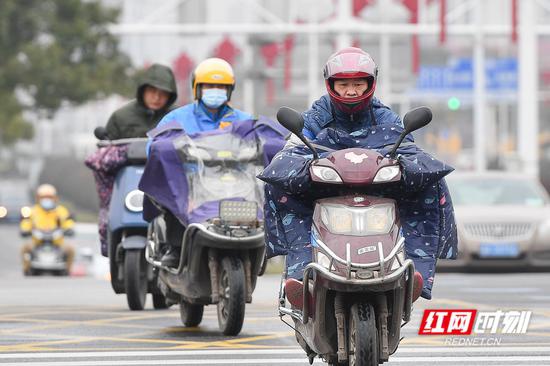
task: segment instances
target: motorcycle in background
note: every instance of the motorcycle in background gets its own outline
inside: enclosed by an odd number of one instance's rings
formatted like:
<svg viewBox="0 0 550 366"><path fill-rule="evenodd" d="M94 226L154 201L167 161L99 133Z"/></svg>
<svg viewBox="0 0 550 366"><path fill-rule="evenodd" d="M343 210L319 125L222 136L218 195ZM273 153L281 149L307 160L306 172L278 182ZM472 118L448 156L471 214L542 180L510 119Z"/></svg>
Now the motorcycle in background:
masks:
<svg viewBox="0 0 550 366"><path fill-rule="evenodd" d="M147 236L148 224L142 217L144 195L137 187L143 173L146 160L146 138L133 138L114 140L107 140L107 134L104 127L97 127L94 132L95 136L99 139L98 147L128 145L126 164L117 172L109 206L108 223L108 253L112 287L116 294L126 294L128 306L132 310L143 310L145 305L147 293L152 293L154 309L162 309L167 307L165 298L156 286L157 271L145 261L145 251Z"/></svg>
<svg viewBox="0 0 550 366"><path fill-rule="evenodd" d="M314 205L312 236L312 261L304 270L303 310L287 307L283 284L279 296L279 312L282 319L286 314L294 320L297 340L307 354L311 364L316 356L320 356L332 365L372 366L388 361L390 355L396 351L400 341L400 328L411 319L414 265L411 259L406 258L396 200L363 194L368 186L400 182L401 170L395 152L407 134L424 126L431 121L431 111L425 107L414 109L404 116L405 129L389 154L383 156L374 150L352 148L330 152L325 158L321 158L302 133L304 123L301 114L289 108L283 107L278 111L277 118L282 125L300 138L313 153L314 159L309 169L313 184L329 184L336 188L334 197L315 200Z"/></svg>
<svg viewBox="0 0 550 366"><path fill-rule="evenodd" d="M23 254L24 260L30 264L24 272L24 275L29 276L39 275L43 273L51 273L57 275L66 276L70 273L67 267L67 257L62 248L63 241L65 236L72 236L72 231L65 232L61 229L47 230L33 229L30 234L33 244L32 252Z"/></svg>
<svg viewBox="0 0 550 366"><path fill-rule="evenodd" d="M163 265L160 260L163 252L163 244L166 239L166 221L160 216L152 222L146 254L147 259L159 272L159 287L169 303L179 303L182 323L186 326L196 326L202 321L204 305L216 304L219 326L224 335L236 335L241 331L245 314L245 304L252 302L252 295L263 261L265 252L263 222L259 208L263 200L262 189L255 176L263 167L263 155L258 141L246 141L230 132L198 136L192 139L188 136L181 136L174 140L174 145L185 167L189 193L188 202L189 221L184 231L178 268Z"/></svg>

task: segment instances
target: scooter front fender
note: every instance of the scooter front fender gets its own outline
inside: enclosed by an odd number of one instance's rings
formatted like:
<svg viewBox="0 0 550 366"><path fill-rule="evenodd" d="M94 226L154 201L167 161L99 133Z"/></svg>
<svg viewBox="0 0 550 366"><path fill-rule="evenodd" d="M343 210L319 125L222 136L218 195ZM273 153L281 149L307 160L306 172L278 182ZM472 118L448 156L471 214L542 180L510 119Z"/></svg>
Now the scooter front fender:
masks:
<svg viewBox="0 0 550 366"><path fill-rule="evenodd" d="M135 249L145 249L147 242L147 238L143 236L139 235L134 235L126 237L125 237L120 244L124 250Z"/></svg>

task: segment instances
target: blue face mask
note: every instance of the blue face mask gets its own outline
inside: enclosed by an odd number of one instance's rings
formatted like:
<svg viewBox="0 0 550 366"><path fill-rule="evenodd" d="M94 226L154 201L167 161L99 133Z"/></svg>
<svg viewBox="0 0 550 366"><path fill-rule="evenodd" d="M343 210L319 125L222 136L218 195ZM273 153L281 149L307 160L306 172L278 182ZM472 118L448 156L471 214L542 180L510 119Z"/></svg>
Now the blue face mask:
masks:
<svg viewBox="0 0 550 366"><path fill-rule="evenodd" d="M45 210L50 210L54 209L56 205L55 200L48 198L44 198L39 201L40 206Z"/></svg>
<svg viewBox="0 0 550 366"><path fill-rule="evenodd" d="M223 89L214 88L210 89L206 89L202 90L202 94L201 99L206 106L210 108L218 108L224 104L227 100L227 90Z"/></svg>

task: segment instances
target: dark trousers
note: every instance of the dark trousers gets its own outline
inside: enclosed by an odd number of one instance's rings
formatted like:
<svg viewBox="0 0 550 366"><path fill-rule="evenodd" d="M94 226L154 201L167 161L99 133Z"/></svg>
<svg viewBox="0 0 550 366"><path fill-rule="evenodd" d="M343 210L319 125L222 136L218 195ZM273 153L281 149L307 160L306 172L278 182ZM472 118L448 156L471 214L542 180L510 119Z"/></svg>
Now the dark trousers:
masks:
<svg viewBox="0 0 550 366"><path fill-rule="evenodd" d="M183 234L185 230L185 228L177 218L169 211L165 211L164 216L165 221L166 225L166 234L167 244L173 247L181 247L182 243Z"/></svg>

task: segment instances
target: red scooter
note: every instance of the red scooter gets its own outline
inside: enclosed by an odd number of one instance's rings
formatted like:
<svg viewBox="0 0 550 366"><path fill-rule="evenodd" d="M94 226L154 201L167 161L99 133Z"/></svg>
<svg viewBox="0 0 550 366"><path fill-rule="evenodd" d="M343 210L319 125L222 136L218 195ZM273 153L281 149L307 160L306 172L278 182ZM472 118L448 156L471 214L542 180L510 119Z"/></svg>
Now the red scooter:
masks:
<svg viewBox="0 0 550 366"><path fill-rule="evenodd" d="M304 276L303 310L287 307L284 286L280 287L279 312L282 319L288 314L294 321L297 341L307 353L311 364L317 355L332 365L371 366L386 362L397 349L400 339L400 328L410 320L413 288L414 265L411 259L406 259L400 220L395 200L357 193L368 186L399 182L401 178L401 171L395 152L407 134L428 124L432 117L430 109L421 107L408 112L403 118L405 129L389 153L385 157L373 150L353 148L331 152L327 157L320 159L314 148L302 134L304 122L300 113L283 106L277 113L277 120L286 128L296 135L312 150L314 159L309 168L312 181L318 184L341 185L340 195L315 201L312 232L312 262L305 267Z"/></svg>

